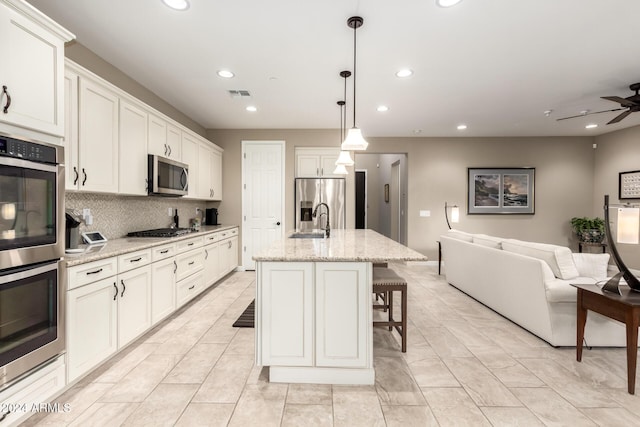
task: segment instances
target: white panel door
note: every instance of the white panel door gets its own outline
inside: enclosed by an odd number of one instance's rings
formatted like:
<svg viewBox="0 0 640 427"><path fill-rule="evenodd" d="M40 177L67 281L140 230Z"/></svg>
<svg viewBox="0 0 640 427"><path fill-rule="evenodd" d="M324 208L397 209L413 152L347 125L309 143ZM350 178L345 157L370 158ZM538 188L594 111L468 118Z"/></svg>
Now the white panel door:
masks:
<svg viewBox="0 0 640 427"><path fill-rule="evenodd" d="M147 142L148 138L147 125L147 113L141 108L126 101L121 99L120 104L119 129L119 193L130 195L147 195Z"/></svg>
<svg viewBox="0 0 640 427"><path fill-rule="evenodd" d="M262 365L267 366L313 366L313 263L276 263L263 263L260 274L261 286L260 311L262 352Z"/></svg>
<svg viewBox="0 0 640 427"><path fill-rule="evenodd" d="M371 284L368 274L368 263L330 262L324 263L320 262L316 264L315 278L316 344L316 366L327 367L337 366L344 367L367 367L370 359L369 350L369 339L372 328L371 321Z"/></svg>
<svg viewBox="0 0 640 427"><path fill-rule="evenodd" d="M275 240L283 237L284 229L284 173L285 141L242 141L243 159L243 219L242 240L243 250L242 264L245 269L255 270L255 263L252 259L253 255L269 245Z"/></svg>

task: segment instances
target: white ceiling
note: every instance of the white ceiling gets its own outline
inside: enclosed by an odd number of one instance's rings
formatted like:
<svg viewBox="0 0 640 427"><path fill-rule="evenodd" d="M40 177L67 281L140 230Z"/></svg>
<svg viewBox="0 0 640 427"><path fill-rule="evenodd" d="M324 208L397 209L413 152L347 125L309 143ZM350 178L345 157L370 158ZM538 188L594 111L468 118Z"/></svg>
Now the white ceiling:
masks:
<svg viewBox="0 0 640 427"><path fill-rule="evenodd" d="M437 8L434 0L190 0L191 8L185 12L171 11L159 0L29 0L32 4L77 35L78 41L208 129L339 128L340 118L337 101L343 98L343 81L338 72L353 69L353 31L345 24L349 16L361 15L365 22L358 31L357 122L365 136L416 136L414 130L421 129L419 136L545 136L596 135L640 124L640 113L634 113L618 124L604 125L618 113L606 113L558 122L556 118L619 107L615 103L598 98L605 95L630 96L629 84L640 81L640 43L636 40L640 18L640 0L467 0L449 9ZM347 90L348 126L352 126L352 77ZM250 90L250 100L231 98L229 89ZM399 79L393 74L404 66L415 71L411 78ZM231 69L237 76L227 81L215 75L218 69ZM390 107L384 114L375 110L380 103ZM244 111L248 104L257 106L257 113ZM460 122L469 125L464 132L455 129ZM586 123L600 124L596 129L586 130ZM543 111L553 110L548 118Z"/></svg>

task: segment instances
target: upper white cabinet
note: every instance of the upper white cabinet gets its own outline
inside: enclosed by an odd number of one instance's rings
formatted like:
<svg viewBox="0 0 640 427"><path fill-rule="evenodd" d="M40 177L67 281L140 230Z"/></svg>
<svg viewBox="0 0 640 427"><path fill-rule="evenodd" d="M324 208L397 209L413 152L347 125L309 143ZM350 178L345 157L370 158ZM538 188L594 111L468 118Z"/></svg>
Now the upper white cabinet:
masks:
<svg viewBox="0 0 640 427"><path fill-rule="evenodd" d="M222 200L222 153L207 142L200 142L199 146L198 163L198 198L210 200Z"/></svg>
<svg viewBox="0 0 640 427"><path fill-rule="evenodd" d="M149 154L154 154L177 160L181 160L181 130L177 127L167 122L165 119L154 114L148 114L148 150Z"/></svg>
<svg viewBox="0 0 640 427"><path fill-rule="evenodd" d="M189 174L188 197L193 198L199 198L199 194L198 190L199 186L198 178L199 178L198 172L199 158L198 160L199 143L195 138L187 134L182 134L182 162L188 165Z"/></svg>
<svg viewBox="0 0 640 427"><path fill-rule="evenodd" d="M59 144L64 132L64 43L73 39L73 35L38 12L26 2L14 0L0 0L0 56L2 63L0 74L0 122L6 125L7 132L41 139Z"/></svg>
<svg viewBox="0 0 640 427"><path fill-rule="evenodd" d="M78 143L78 91L79 75L66 67L64 76L65 122L65 128L63 141L66 167L65 170L65 188L68 190L77 190L80 179L78 152L79 148Z"/></svg>
<svg viewBox="0 0 640 427"><path fill-rule="evenodd" d="M118 154L119 100L117 94L107 87L98 82L81 77L79 86L80 90L79 103L79 189L86 191L118 193Z"/></svg>
<svg viewBox="0 0 640 427"><path fill-rule="evenodd" d="M119 175L119 193L131 195L147 195L147 140L148 136L147 127L147 120L148 114L142 107L121 98L120 103L119 130L119 161L118 165Z"/></svg>
<svg viewBox="0 0 640 427"><path fill-rule="evenodd" d="M296 177L332 177L339 176L332 174L336 167L335 163L339 156L340 152L340 148L305 147L295 148L296 170Z"/></svg>

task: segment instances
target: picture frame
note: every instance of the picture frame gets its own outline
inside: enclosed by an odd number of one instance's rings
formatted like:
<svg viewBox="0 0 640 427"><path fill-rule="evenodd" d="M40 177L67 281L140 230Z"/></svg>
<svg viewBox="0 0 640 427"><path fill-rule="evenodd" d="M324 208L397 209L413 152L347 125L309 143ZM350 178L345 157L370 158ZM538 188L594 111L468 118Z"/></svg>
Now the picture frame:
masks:
<svg viewBox="0 0 640 427"><path fill-rule="evenodd" d="M630 199L640 199L640 170L633 171L619 172L619 200Z"/></svg>
<svg viewBox="0 0 640 427"><path fill-rule="evenodd" d="M524 167L526 168L468 168L468 189L467 214L527 214L531 215L535 213L535 168Z"/></svg>
<svg viewBox="0 0 640 427"><path fill-rule="evenodd" d="M387 203L389 203L389 184L384 184L384 201Z"/></svg>

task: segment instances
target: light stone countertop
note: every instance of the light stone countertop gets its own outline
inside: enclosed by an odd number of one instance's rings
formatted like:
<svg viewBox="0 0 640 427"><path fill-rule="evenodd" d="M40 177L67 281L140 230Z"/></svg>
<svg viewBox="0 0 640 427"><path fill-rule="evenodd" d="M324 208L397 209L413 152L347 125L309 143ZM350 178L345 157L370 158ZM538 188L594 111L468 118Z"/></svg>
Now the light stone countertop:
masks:
<svg viewBox="0 0 640 427"><path fill-rule="evenodd" d="M285 238L275 241L272 245L253 256L253 260L259 261L301 262L305 261L346 262L382 262L405 261L426 261L427 257L399 243L372 230L352 229L344 230L336 229L331 231L331 237L326 239L322 238L289 238L293 231L287 233Z"/></svg>
<svg viewBox="0 0 640 427"><path fill-rule="evenodd" d="M151 238L141 237L126 237L107 241L105 245L80 245L80 248L84 248L85 252L74 254L65 253L63 262L69 267L120 255L182 240L206 235L215 232L222 231L238 227L237 225L218 225L214 226L201 226L199 231L194 231L190 233L175 237Z"/></svg>

